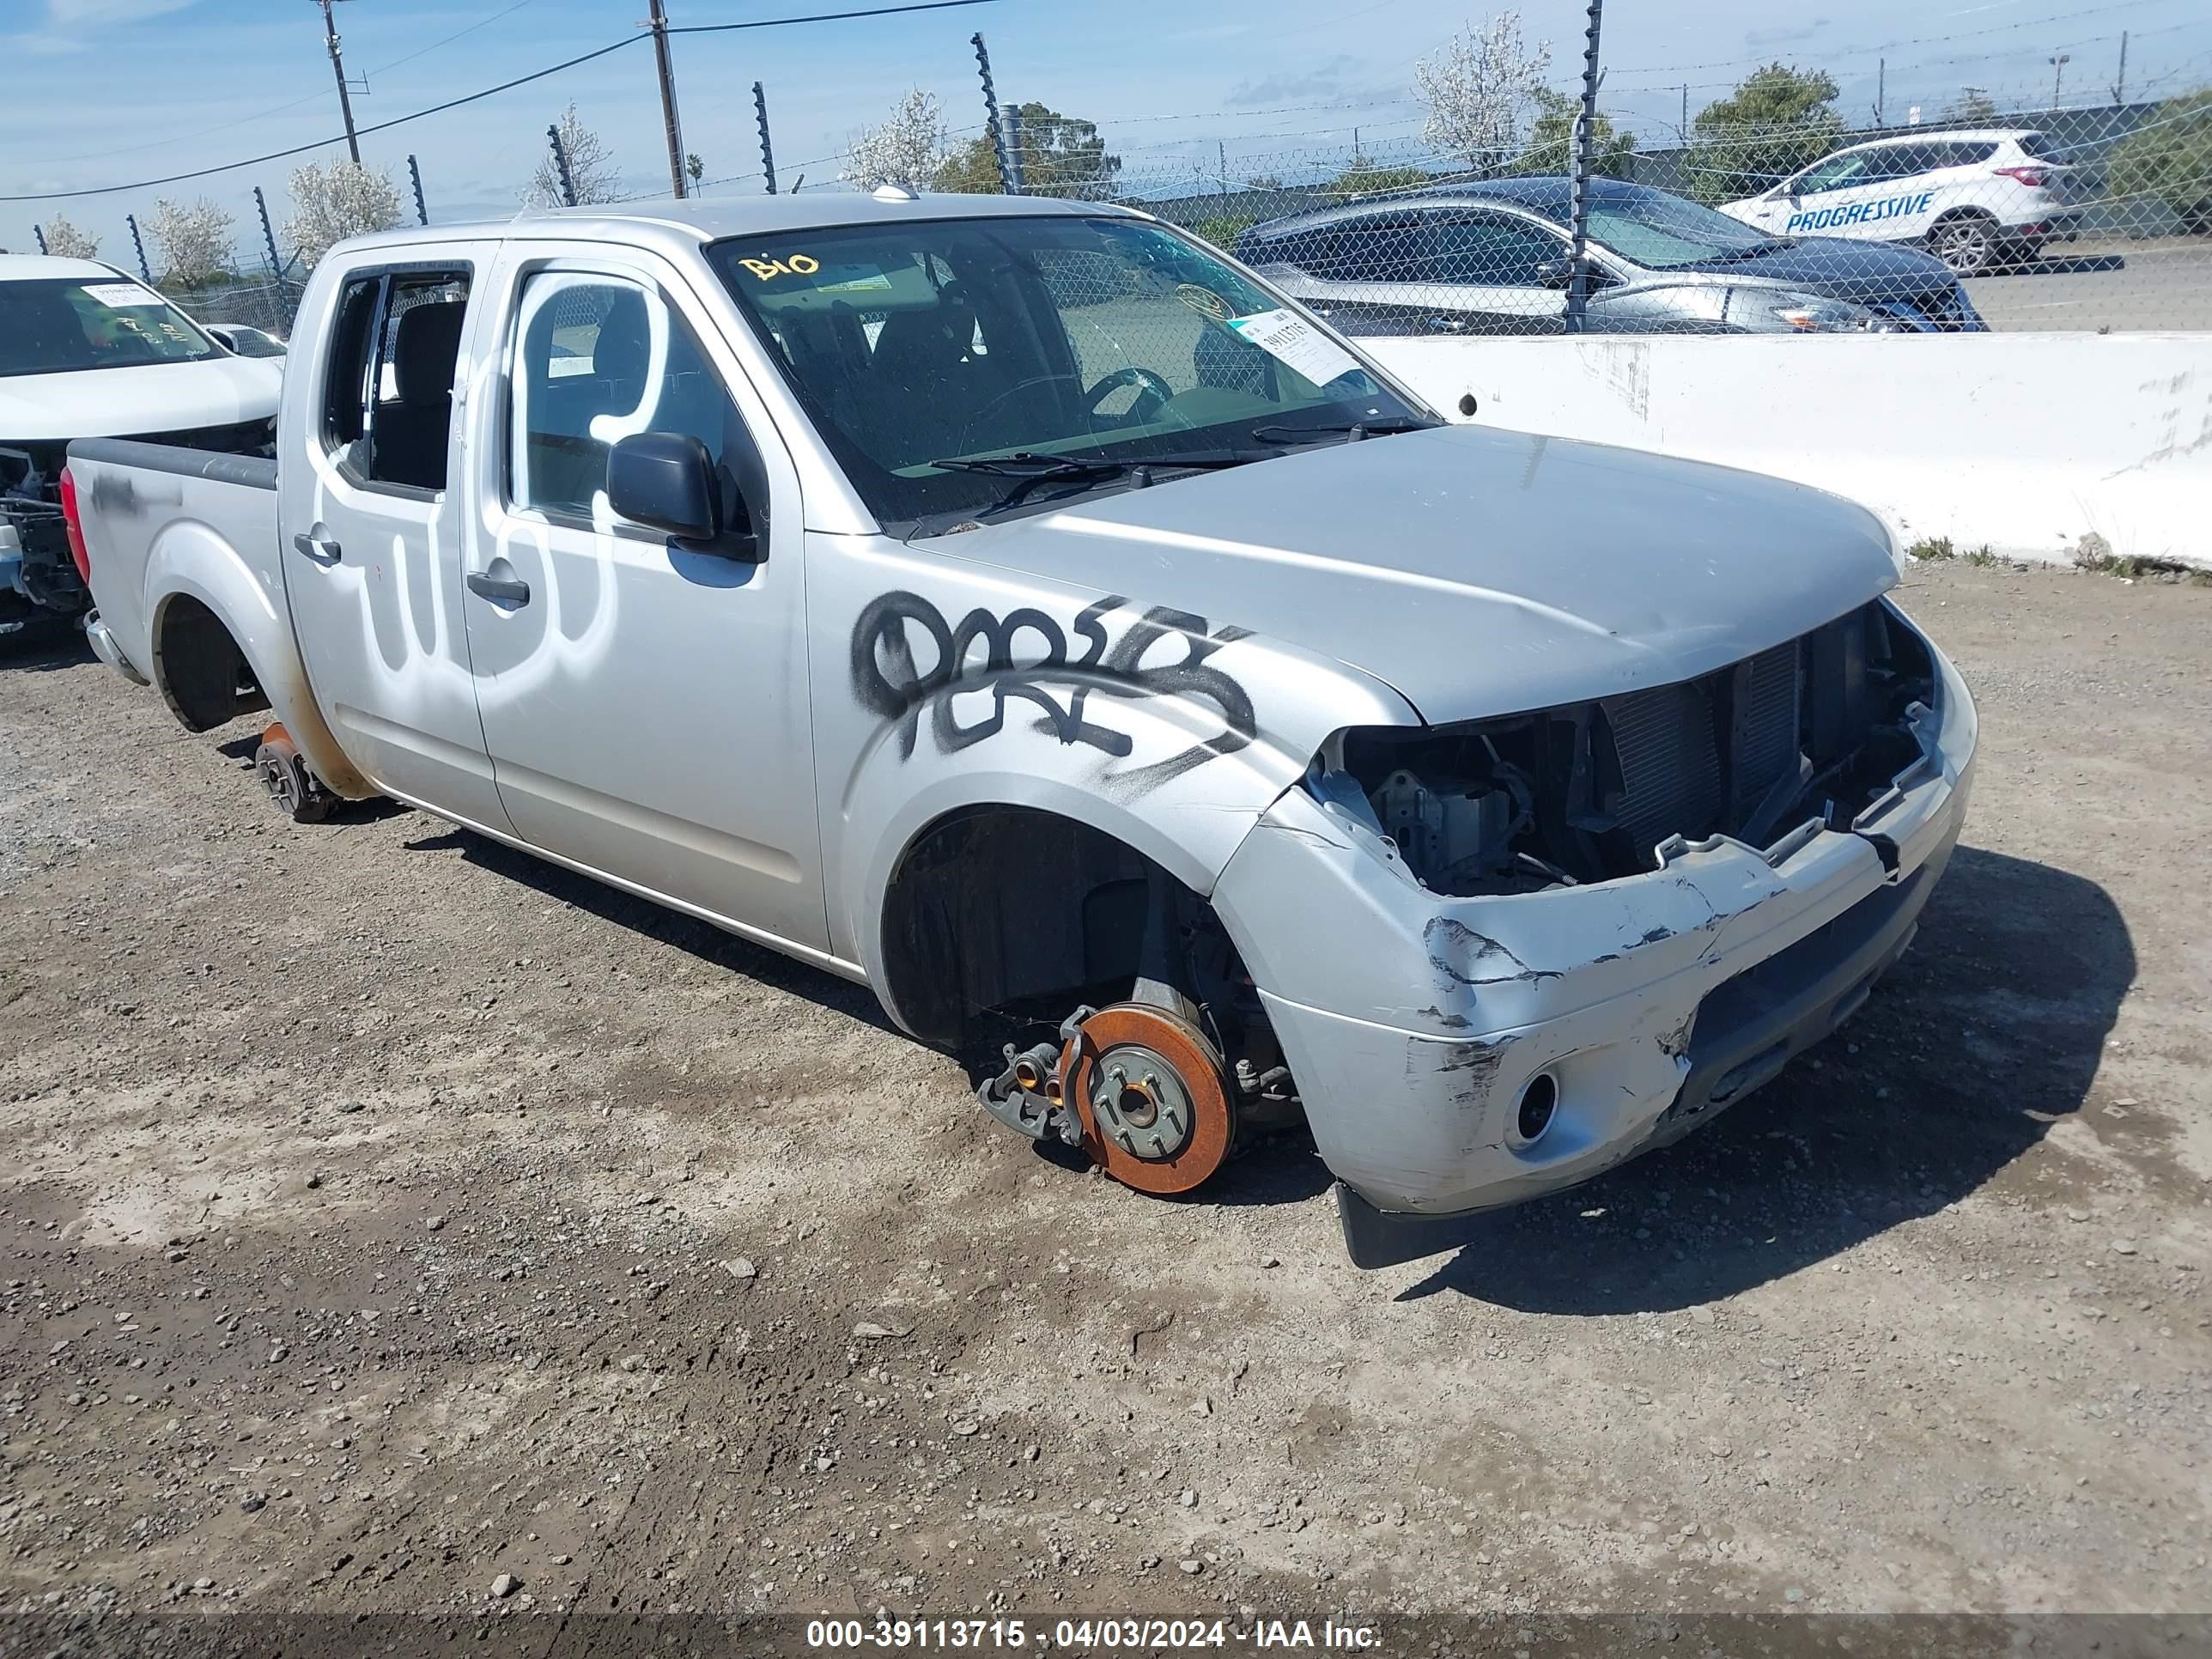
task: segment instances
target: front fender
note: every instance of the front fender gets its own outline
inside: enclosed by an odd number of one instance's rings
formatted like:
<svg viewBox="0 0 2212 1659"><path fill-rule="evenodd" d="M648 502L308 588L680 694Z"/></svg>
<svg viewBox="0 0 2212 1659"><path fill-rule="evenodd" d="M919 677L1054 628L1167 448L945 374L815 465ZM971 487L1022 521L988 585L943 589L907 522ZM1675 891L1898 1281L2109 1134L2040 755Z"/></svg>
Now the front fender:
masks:
<svg viewBox="0 0 2212 1659"><path fill-rule="evenodd" d="M1328 735L1350 725L1417 725L1418 713L1390 686L1340 662L1241 629L1233 617L1203 618L1147 601L875 541L823 537L812 544L809 607L817 632L814 713L832 948L884 984L881 925L885 896L910 846L931 825L963 809L1006 805L1049 811L1113 836L1204 896L1268 805L1297 781Z"/></svg>
<svg viewBox="0 0 2212 1659"><path fill-rule="evenodd" d="M159 531L147 558L143 614L149 619L149 675L174 713L183 716L169 684L159 647L167 607L180 597L190 597L206 607L228 630L270 705L317 778L339 796L363 799L378 793L346 757L319 711L301 661L280 586L263 578L227 539L200 520L174 520Z"/></svg>

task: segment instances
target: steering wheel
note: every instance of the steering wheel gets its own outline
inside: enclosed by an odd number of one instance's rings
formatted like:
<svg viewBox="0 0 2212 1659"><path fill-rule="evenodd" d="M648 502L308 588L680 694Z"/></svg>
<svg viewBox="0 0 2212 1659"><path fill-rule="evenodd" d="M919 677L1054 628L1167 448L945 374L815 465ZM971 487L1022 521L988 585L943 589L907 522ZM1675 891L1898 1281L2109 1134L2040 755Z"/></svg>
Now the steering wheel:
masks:
<svg viewBox="0 0 2212 1659"><path fill-rule="evenodd" d="M1115 390L1132 386L1141 387L1140 393L1126 413L1116 418L1120 424L1138 425L1155 418L1176 392L1173 386L1157 373L1142 366L1129 365L1107 374L1086 391L1083 398L1085 416L1096 421L1099 404Z"/></svg>

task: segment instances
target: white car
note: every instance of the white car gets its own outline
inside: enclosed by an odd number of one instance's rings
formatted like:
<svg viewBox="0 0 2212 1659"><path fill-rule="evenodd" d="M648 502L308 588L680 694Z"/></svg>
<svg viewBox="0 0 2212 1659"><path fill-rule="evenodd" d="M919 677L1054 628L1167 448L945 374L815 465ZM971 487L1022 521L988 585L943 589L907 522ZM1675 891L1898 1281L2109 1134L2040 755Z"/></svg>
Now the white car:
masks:
<svg viewBox="0 0 2212 1659"><path fill-rule="evenodd" d="M69 441L82 437L143 437L216 452L268 454L282 386L282 361L235 356L146 285L104 263L40 256L0 255L0 635L42 616L73 617L87 605L82 567L67 540L60 477Z"/></svg>
<svg viewBox="0 0 2212 1659"><path fill-rule="evenodd" d="M2038 131L1954 131L1884 138L1838 150L1757 196L1723 204L1720 210L1759 228L1779 234L1920 243L1960 276L1979 274L2007 263L2032 259L2047 240L2073 240L2078 211L2072 207L2073 166L2056 158L2060 148Z"/></svg>

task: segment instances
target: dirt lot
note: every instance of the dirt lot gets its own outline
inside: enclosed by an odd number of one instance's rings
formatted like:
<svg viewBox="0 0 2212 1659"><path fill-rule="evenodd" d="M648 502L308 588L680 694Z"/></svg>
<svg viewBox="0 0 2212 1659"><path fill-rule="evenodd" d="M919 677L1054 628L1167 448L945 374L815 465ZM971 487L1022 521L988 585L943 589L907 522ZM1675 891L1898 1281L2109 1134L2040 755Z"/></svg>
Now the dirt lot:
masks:
<svg viewBox="0 0 2212 1659"><path fill-rule="evenodd" d="M2063 572L1919 567L1906 598L1978 688L1984 754L1967 836L1912 951L1848 1033L1699 1136L1562 1199L1511 1213L1460 1255L1367 1276L1343 1261L1322 1170L1291 1140L1259 1149L1202 1203L1151 1201L1052 1163L983 1117L957 1067L896 1036L863 993L407 811L371 809L311 829L276 817L246 769L248 744L185 736L155 699L70 649L0 645L0 1586L9 1603L292 1610L908 1613L1482 1613L1506 1627L1577 1609L2188 1612L2212 1607L2212 1012L2211 590Z"/></svg>

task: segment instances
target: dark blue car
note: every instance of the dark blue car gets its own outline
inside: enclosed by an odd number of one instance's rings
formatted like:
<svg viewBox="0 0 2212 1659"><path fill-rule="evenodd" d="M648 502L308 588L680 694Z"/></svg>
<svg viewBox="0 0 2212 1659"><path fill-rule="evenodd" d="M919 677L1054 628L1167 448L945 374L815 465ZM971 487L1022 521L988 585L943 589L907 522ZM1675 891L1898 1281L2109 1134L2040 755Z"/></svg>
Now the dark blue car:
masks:
<svg viewBox="0 0 2212 1659"><path fill-rule="evenodd" d="M1236 253L1352 334L1547 334L1565 331L1571 261L1571 181L1565 177L1534 177L1451 185L1335 207L1251 227L1237 239ZM1593 179L1587 225L1591 276L1586 330L1610 333L1700 332L1981 331L1984 327L1956 276L1939 258L1911 249L1860 241L1775 235L1666 191L1618 180Z"/></svg>

